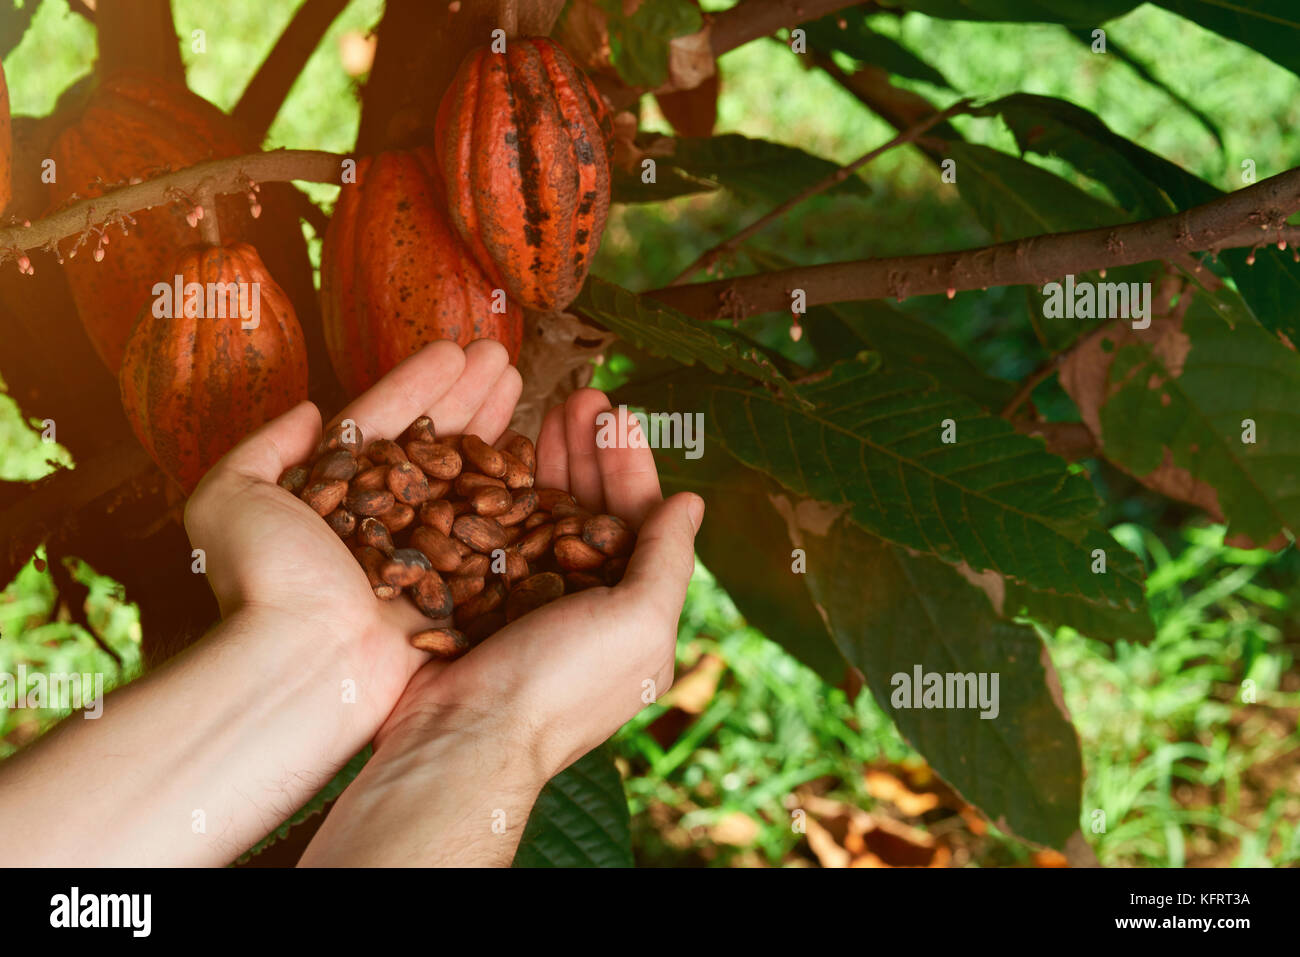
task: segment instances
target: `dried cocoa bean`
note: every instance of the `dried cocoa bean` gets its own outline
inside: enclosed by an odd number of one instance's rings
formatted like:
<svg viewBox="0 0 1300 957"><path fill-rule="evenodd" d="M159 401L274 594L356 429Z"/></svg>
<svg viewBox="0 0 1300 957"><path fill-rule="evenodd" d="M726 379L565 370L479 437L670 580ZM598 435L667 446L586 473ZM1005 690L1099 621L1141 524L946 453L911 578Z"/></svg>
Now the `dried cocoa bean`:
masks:
<svg viewBox="0 0 1300 957"><path fill-rule="evenodd" d="M454 480L461 472L463 464L460 453L446 443L430 443L416 440L406 444L406 456L432 478L444 480Z"/></svg>
<svg viewBox="0 0 1300 957"><path fill-rule="evenodd" d="M337 480L350 481L357 473L357 463L352 453L345 449L338 449L327 452L316 461L312 468L311 475L311 481L332 481Z"/></svg>
<svg viewBox="0 0 1300 957"><path fill-rule="evenodd" d="M538 489L539 503L539 509L548 512L553 512L557 505L564 503L576 505L576 500L566 491L553 488Z"/></svg>
<svg viewBox="0 0 1300 957"><path fill-rule="evenodd" d="M413 548L396 549L381 567L380 574L384 581L403 588L414 584L432 570L431 564L422 552Z"/></svg>
<svg viewBox="0 0 1300 957"><path fill-rule="evenodd" d="M455 609L454 618L457 625L463 628L466 624L483 615L496 610L503 604L506 596L506 587L499 581L491 581L482 590Z"/></svg>
<svg viewBox="0 0 1300 957"><path fill-rule="evenodd" d="M555 558L561 567L567 571L588 571L598 567L605 561L606 555L584 542L577 536L569 535L557 537L554 543Z"/></svg>
<svg viewBox="0 0 1300 957"><path fill-rule="evenodd" d="M535 447L532 441L525 436L515 435L505 444L504 449L524 465L530 473L535 473L537 465Z"/></svg>
<svg viewBox="0 0 1300 957"><path fill-rule="evenodd" d="M491 571L491 559L485 554L471 553L468 557L464 558L460 566L454 574L458 577L485 577Z"/></svg>
<svg viewBox="0 0 1300 957"><path fill-rule="evenodd" d="M361 518L356 530L357 541L363 545L371 547L386 555L391 554L394 550L394 545L389 530L379 519L372 517Z"/></svg>
<svg viewBox="0 0 1300 957"><path fill-rule="evenodd" d="M526 533L516 545L516 549L526 560L531 562L536 561L544 555L550 546L554 538L555 526L551 524L546 524L537 527Z"/></svg>
<svg viewBox="0 0 1300 957"><path fill-rule="evenodd" d="M321 516L327 515L339 506L348 495L348 485L346 481L334 481L316 482L308 484L301 494L301 498Z"/></svg>
<svg viewBox="0 0 1300 957"><path fill-rule="evenodd" d="M505 483L500 479L468 471L462 473L455 481L454 487L456 494L467 498L480 488L489 487L494 487L505 490Z"/></svg>
<svg viewBox="0 0 1300 957"><path fill-rule="evenodd" d="M461 437L461 452L465 459L471 463L474 468L485 475L498 478L504 477L506 470L506 462L501 452L485 442L478 436L470 434L466 434Z"/></svg>
<svg viewBox="0 0 1300 957"><path fill-rule="evenodd" d="M372 517L378 517L392 509L396 501L392 493L386 489L364 490L352 491L346 496L347 506L350 511L359 516Z"/></svg>
<svg viewBox="0 0 1300 957"><path fill-rule="evenodd" d="M382 438L374 440L366 450L366 456L377 464L395 465L408 460L407 455L399 445L391 439Z"/></svg>
<svg viewBox="0 0 1300 957"><path fill-rule="evenodd" d="M401 589L383 580L380 574L380 570L388 557L381 551L373 547L363 545L353 549L353 554L365 572L370 585L376 597L382 600L390 600L395 598L401 593Z"/></svg>
<svg viewBox="0 0 1300 957"><path fill-rule="evenodd" d="M500 452L506 464L506 468L503 478L507 487L513 489L533 487L534 482L534 476L532 471L516 457L507 452Z"/></svg>
<svg viewBox="0 0 1300 957"><path fill-rule="evenodd" d="M410 545L422 552L429 560L433 568L440 572L451 573L456 571L462 563L463 559L453 540L435 527L422 525L411 532Z"/></svg>
<svg viewBox="0 0 1300 957"><path fill-rule="evenodd" d="M486 518L478 515L467 514L457 517L453 524L452 535L469 546L476 552L487 554L495 549L504 547L507 543L505 531L500 525L490 518Z"/></svg>
<svg viewBox="0 0 1300 957"><path fill-rule="evenodd" d="M574 502L567 502L561 501L550 509L552 515L557 519L572 516L578 516L585 520L592 517L593 513Z"/></svg>
<svg viewBox="0 0 1300 957"><path fill-rule="evenodd" d="M391 466L387 476L387 487L398 501L413 506L418 505L431 498L431 490L424 472L416 465L408 461Z"/></svg>
<svg viewBox="0 0 1300 957"><path fill-rule="evenodd" d="M454 607L451 592L448 585L436 571L430 571L415 582L409 591L412 602L421 613L436 620L450 617L453 613Z"/></svg>
<svg viewBox="0 0 1300 957"><path fill-rule="evenodd" d="M506 604L505 614L507 621L514 621L521 616L563 596L565 589L565 581L560 575L552 572L544 572L526 578L511 589Z"/></svg>
<svg viewBox="0 0 1300 957"><path fill-rule="evenodd" d="M437 440L436 430L432 419L428 416L421 416L412 422L402 434L401 441L402 446L411 441L433 442Z"/></svg>
<svg viewBox="0 0 1300 957"><path fill-rule="evenodd" d="M470 497L470 503L477 514L488 517L497 517L510 510L513 504L512 498L509 491L504 488L487 486L477 489Z"/></svg>
<svg viewBox="0 0 1300 957"><path fill-rule="evenodd" d="M451 502L444 500L425 502L420 506L419 515L421 523L426 526L436 529L446 535L450 535L455 515L454 508Z"/></svg>
<svg viewBox="0 0 1300 957"><path fill-rule="evenodd" d="M344 508L338 508L324 517L331 528L340 538L345 539L355 531L357 520L355 515Z"/></svg>
<svg viewBox="0 0 1300 957"><path fill-rule="evenodd" d="M409 639L412 646L432 654L435 658L450 659L461 655L471 647L471 642L465 634L454 629L440 628L438 629L428 629L417 633Z"/></svg>
<svg viewBox="0 0 1300 957"><path fill-rule="evenodd" d="M540 511L536 511L524 520L524 529L530 530L544 524L550 523L553 520L548 512Z"/></svg>
<svg viewBox="0 0 1300 957"><path fill-rule="evenodd" d="M401 502L396 502L390 509L377 518L387 527L390 533L395 534L411 525L415 519L415 512L413 507Z"/></svg>
<svg viewBox="0 0 1300 957"><path fill-rule="evenodd" d="M515 495L509 510L495 517L499 524L508 527L523 522L537 511L538 495L531 489L527 489Z"/></svg>
<svg viewBox="0 0 1300 957"><path fill-rule="evenodd" d="M279 486L295 495L299 495L306 487L310 477L307 468L300 466L295 466L287 469L283 472L278 481Z"/></svg>
<svg viewBox="0 0 1300 957"><path fill-rule="evenodd" d="M361 429L351 420L346 419L329 427L324 433L321 441L318 445L315 454L319 456L334 450L344 449L354 454L360 452L363 444L363 437Z"/></svg>
<svg viewBox="0 0 1300 957"><path fill-rule="evenodd" d="M505 568L501 576L508 587L521 582L530 576L529 562L520 554L512 549L505 551Z"/></svg>
<svg viewBox="0 0 1300 957"><path fill-rule="evenodd" d="M472 513L473 509L468 500L463 499L453 502L453 514L458 517L463 515Z"/></svg>
<svg viewBox="0 0 1300 957"><path fill-rule="evenodd" d="M584 590L594 587L602 587L605 583L601 576L585 572L571 571L566 573L565 578L566 587L570 593Z"/></svg>
<svg viewBox="0 0 1300 957"><path fill-rule="evenodd" d="M557 519L555 526L557 536L573 535L574 536L581 536L584 527L586 522L581 516L575 515L570 515Z"/></svg>
<svg viewBox="0 0 1300 957"><path fill-rule="evenodd" d="M350 484L351 492L383 490L387 488L387 474L390 466L384 465L372 467L358 473L352 480Z"/></svg>
<svg viewBox="0 0 1300 957"><path fill-rule="evenodd" d="M583 541L610 557L617 557L627 554L631 549L633 541L633 534L625 522L614 515L598 515L587 520L580 531Z"/></svg>
<svg viewBox="0 0 1300 957"><path fill-rule="evenodd" d="M452 576L447 581L454 605L459 606L483 590L486 585L486 579L482 577Z"/></svg>

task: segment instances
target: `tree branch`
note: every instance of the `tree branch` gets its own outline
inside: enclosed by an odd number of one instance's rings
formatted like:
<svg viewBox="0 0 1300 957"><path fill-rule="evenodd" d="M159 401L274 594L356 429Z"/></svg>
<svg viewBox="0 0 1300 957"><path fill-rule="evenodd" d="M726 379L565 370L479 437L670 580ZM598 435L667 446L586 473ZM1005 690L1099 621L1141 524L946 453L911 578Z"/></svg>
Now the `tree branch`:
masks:
<svg viewBox="0 0 1300 957"><path fill-rule="evenodd" d="M297 78L333 22L346 6L349 0L307 0L297 11L246 88L231 114L254 138L254 142L261 143Z"/></svg>
<svg viewBox="0 0 1300 957"><path fill-rule="evenodd" d="M1009 285L1041 284L1066 274L1177 257L1192 251L1229 248L1229 239L1251 246L1261 245L1285 225L1286 218L1300 209L1300 170L1296 168L1177 214L1125 225L1038 236L962 251L854 261L795 268L730 279L653 290L646 295L698 318L713 319L789 309L792 289L804 289L808 306L842 301L914 296Z"/></svg>
<svg viewBox="0 0 1300 957"><path fill-rule="evenodd" d="M16 256L22 250L53 247L61 238L79 236L102 224L116 222L125 230L133 212L176 201L197 202L197 197L207 190L213 195L247 192L252 183L291 181L340 183L342 155L312 150L278 150L208 161L136 184L109 191L100 196L78 202L31 224L0 229L0 262Z"/></svg>

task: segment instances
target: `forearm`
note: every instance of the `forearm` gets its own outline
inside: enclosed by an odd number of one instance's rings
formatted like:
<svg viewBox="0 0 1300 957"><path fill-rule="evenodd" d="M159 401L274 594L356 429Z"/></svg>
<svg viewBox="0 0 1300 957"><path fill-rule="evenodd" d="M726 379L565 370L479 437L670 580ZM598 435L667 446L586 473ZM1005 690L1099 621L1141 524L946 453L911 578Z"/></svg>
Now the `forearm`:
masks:
<svg viewBox="0 0 1300 957"><path fill-rule="evenodd" d="M512 861L530 812L547 777L535 764L523 738L487 717L467 721L432 719L433 732L414 732L405 740L388 739L340 798L299 862L303 866L508 866Z"/></svg>
<svg viewBox="0 0 1300 957"><path fill-rule="evenodd" d="M297 619L271 611L241 611L229 617L194 647L151 674L106 697L100 718L88 721L76 713L35 745L0 765L0 861L7 865L222 865L234 859L296 810L369 740L383 714L347 699L345 680L361 686L352 700L364 702L364 681L322 636L310 634Z"/></svg>

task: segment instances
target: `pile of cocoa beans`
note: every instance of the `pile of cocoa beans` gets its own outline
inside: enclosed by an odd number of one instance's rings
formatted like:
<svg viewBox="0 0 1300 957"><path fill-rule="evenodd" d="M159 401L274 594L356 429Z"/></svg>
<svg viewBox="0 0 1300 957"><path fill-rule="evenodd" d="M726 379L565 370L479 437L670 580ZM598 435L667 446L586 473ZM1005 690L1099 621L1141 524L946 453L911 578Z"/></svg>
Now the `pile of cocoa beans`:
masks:
<svg viewBox="0 0 1300 957"><path fill-rule="evenodd" d="M364 446L360 428L346 419L326 432L311 463L286 469L278 485L306 502L348 546L365 573L377 599L394 600L405 593L421 613L435 620L453 619L455 627L430 628L411 636L411 644L441 658L455 658L513 620L563 595L621 581L636 534L617 516L591 514L563 489L535 489L536 453L531 440L516 435L498 449L472 434L439 437L429 416L418 418L397 440L379 438Z"/></svg>

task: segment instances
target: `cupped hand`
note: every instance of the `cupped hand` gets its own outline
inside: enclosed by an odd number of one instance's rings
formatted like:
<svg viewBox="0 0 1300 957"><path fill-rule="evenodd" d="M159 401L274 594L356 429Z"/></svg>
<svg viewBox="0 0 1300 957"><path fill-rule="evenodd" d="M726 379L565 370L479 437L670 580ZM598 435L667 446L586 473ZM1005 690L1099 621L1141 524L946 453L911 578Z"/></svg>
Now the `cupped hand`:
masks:
<svg viewBox="0 0 1300 957"><path fill-rule="evenodd" d="M630 416L622 440L609 448L597 446L597 416L611 407L602 392L582 389L547 414L537 444L536 487L567 489L585 509L617 515L640 532L623 581L613 588L591 588L547 604L501 629L461 658L452 662L431 661L417 672L375 738L376 756L419 750L423 741L463 724L476 735L499 735L502 740L477 743L511 749L523 760L532 760L543 782L610 736L619 726L671 687L678 620L694 565L694 538L703 516L704 500L688 492L663 500L653 458Z"/></svg>
<svg viewBox="0 0 1300 957"><path fill-rule="evenodd" d="M246 608L310 623L320 634L321 653L344 655L354 662L365 713L377 726L428 656L410 646L408 636L430 624L408 601L379 602L348 548L310 507L276 485L284 469L309 461L323 433L319 410L306 401L248 436L209 471L186 505L185 524L193 548L203 550L207 575L224 617ZM440 433L473 432L491 443L505 430L522 387L518 371L508 364L506 348L492 341L478 341L463 350L454 343L442 341L431 344L399 365L334 418L356 422L366 442L379 437L394 438L419 415L430 415Z"/></svg>

